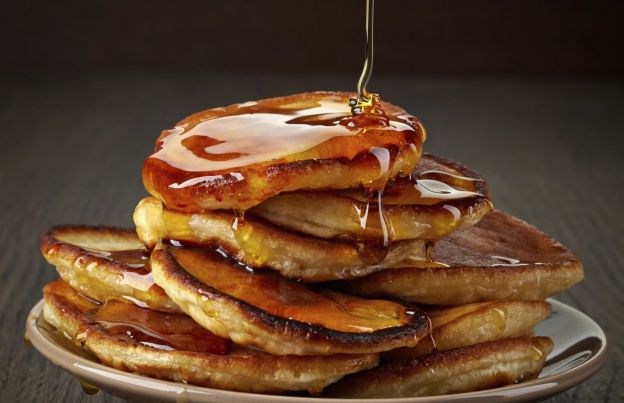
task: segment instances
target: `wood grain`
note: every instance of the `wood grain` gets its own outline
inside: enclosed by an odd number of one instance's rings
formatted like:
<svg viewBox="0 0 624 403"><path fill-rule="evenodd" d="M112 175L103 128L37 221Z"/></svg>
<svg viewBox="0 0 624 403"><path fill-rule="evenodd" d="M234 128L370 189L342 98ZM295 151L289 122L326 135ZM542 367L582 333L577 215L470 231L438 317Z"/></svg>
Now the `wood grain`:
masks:
<svg viewBox="0 0 624 403"><path fill-rule="evenodd" d="M0 244L6 246L0 256L0 323L0 401L39 402L120 402L103 392L93 396L84 395L77 381L22 344L22 331L28 310L41 296L41 286L57 276L38 254L37 240L39 233L57 223L131 225L131 213L137 201L145 194L140 178L141 160L149 153L158 132L193 111L224 104L305 90L353 88L353 77L197 76L167 75L68 76L58 75L42 77L5 77L0 80L0 129L3 143L0 152L1 215ZM624 85L614 82L417 79L410 77L374 77L373 89L383 91L384 97L421 117L428 130L427 150L460 160L479 171L490 183L496 206L535 224L577 252L586 266L586 280L558 298L584 311L604 327L610 339L610 358L605 368L590 380L554 398L551 402L620 401L624 400L624 296L624 235L624 165L622 156L624 132Z"/></svg>

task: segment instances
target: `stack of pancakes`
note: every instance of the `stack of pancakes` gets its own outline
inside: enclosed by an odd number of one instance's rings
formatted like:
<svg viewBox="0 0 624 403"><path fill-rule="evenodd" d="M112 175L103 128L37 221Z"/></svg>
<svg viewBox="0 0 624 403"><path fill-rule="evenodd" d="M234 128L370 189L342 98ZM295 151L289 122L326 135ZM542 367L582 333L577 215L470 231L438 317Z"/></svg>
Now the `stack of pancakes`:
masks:
<svg viewBox="0 0 624 403"><path fill-rule="evenodd" d="M347 103L352 94L319 92L295 95L213 109L192 115L160 135L154 152L144 163L143 178L150 197L139 202L134 215L136 230L107 227L59 226L41 236L41 252L62 278L45 286L44 319L107 365L148 376L231 390L264 393L308 392L317 395L348 397L406 397L461 392L493 387L532 378L540 372L553 345L549 338L532 336L532 328L549 314L551 306L543 300L583 279L582 266L572 252L531 225L493 209L485 180L458 162L422 153L425 132L420 122L397 106L382 102L361 114L352 114Z"/></svg>

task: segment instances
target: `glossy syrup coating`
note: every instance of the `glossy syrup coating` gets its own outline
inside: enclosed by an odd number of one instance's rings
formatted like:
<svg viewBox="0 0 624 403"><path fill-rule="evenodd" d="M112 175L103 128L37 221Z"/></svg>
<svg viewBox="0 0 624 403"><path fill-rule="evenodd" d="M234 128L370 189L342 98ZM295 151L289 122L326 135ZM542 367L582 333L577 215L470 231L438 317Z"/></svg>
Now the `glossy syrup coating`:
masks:
<svg viewBox="0 0 624 403"><path fill-rule="evenodd" d="M253 270L242 265L235 265L215 252L181 247L169 247L169 251L185 270L207 286L231 297L236 298L275 316L342 332L353 333L371 333L377 330L403 326L413 320L413 314L403 305L390 301L359 298L322 288L314 289L300 282L285 278L270 270Z"/></svg>
<svg viewBox="0 0 624 403"><path fill-rule="evenodd" d="M66 283L60 279L46 285L44 289L44 295L47 302L54 298L62 306L58 307L75 320L75 330L68 333L74 343L78 345L82 344L87 336L90 327L96 326L104 333L112 338L132 344L136 344L167 351L175 350L206 353L223 355L228 353L230 346L230 342L211 333L200 326L186 315L177 313L164 313L122 302L111 300L102 303L91 299L75 291Z"/></svg>
<svg viewBox="0 0 624 403"><path fill-rule="evenodd" d="M487 183L475 172L455 161L425 153L410 176L399 175L387 184L380 198L375 194L373 198L362 188L333 191L304 191L283 193L268 200L249 210L248 215L255 215L271 223L292 231L323 238L355 239L361 242L374 242L384 238L384 225L390 241L417 239L435 242L457 229L468 227L475 224L492 209ZM379 204L383 207L380 213Z"/></svg>
<svg viewBox="0 0 624 403"><path fill-rule="evenodd" d="M386 181L400 173L409 174L420 158L426 135L421 123L402 109L389 103L381 102L375 113L352 115L349 102L354 93L316 92L262 100L212 109L197 113L181 121L171 130L164 131L158 139L153 154L144 161L143 179L148 192L162 200L168 208L185 211L232 208L244 210L282 192L303 189L345 189L362 185L372 189L383 189Z"/></svg>

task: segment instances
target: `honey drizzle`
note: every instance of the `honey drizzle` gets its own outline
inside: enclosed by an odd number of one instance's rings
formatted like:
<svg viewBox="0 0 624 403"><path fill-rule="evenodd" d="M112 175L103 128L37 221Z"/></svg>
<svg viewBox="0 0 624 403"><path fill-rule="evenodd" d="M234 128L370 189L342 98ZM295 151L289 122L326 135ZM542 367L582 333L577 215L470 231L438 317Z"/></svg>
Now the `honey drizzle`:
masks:
<svg viewBox="0 0 624 403"><path fill-rule="evenodd" d="M374 17L374 0L366 0L366 32L365 55L365 59L362 72L359 80L357 86L358 93L361 98L369 100L370 96L366 88L372 74L373 66L373 39Z"/></svg>
<svg viewBox="0 0 624 403"><path fill-rule="evenodd" d="M374 24L374 0L366 0L365 23L365 57L363 67L357 86L358 97L349 99L349 103L353 115L364 113L370 114L379 103L379 98L377 94L370 94L366 88L372 75L373 67L373 42L374 36L373 32Z"/></svg>

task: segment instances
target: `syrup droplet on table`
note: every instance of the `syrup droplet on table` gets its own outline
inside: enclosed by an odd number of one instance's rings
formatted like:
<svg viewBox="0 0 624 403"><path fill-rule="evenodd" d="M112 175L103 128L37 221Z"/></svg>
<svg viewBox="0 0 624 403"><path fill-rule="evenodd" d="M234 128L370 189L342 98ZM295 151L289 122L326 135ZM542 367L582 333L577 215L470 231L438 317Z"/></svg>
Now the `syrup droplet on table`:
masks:
<svg viewBox="0 0 624 403"><path fill-rule="evenodd" d="M30 339L30 338L27 333L24 333L23 340L24 344L28 347L32 347L33 345Z"/></svg>
<svg viewBox="0 0 624 403"><path fill-rule="evenodd" d="M100 390L97 386L86 381L82 379L78 379L81 387L85 393L89 395L93 395L97 394Z"/></svg>

